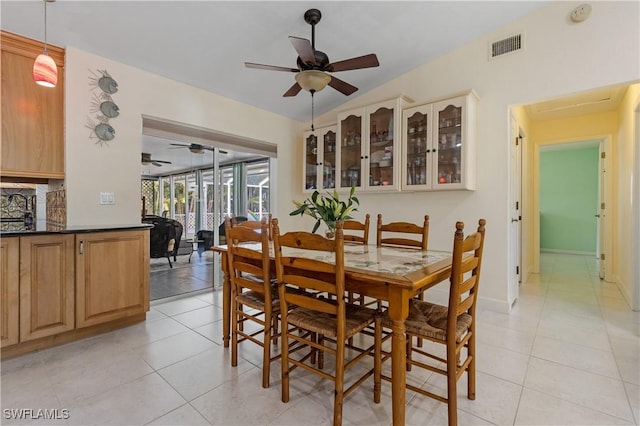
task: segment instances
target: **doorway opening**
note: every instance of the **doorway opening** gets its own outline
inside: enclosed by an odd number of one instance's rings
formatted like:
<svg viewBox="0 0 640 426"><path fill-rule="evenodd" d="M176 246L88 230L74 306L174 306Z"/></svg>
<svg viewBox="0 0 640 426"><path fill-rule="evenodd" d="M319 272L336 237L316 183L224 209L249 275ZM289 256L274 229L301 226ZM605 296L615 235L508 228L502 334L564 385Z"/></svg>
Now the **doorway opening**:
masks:
<svg viewBox="0 0 640 426"><path fill-rule="evenodd" d="M599 245L601 238L599 225L605 218L600 216L601 192L604 197L604 186L600 182L601 177L600 164L600 149L601 141L595 140L540 146L539 151L539 170L540 182L539 191L540 251L545 252L592 255L597 258L602 250Z"/></svg>
<svg viewBox="0 0 640 426"><path fill-rule="evenodd" d="M154 300L222 286L222 277L219 256L214 254L209 248L219 243L221 227L225 216L245 216L249 220L258 220L271 213L276 169L276 146L265 142L238 137L186 124L151 117L143 116L141 183L142 213L144 220L159 216L178 222L182 229L181 241L171 265L164 259L151 259L150 299Z"/></svg>

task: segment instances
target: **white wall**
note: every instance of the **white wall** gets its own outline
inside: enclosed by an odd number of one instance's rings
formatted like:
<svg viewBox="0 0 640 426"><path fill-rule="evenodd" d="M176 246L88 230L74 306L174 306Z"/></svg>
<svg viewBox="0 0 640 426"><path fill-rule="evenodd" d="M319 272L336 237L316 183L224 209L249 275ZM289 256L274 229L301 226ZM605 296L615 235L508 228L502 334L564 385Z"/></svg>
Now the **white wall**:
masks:
<svg viewBox="0 0 640 426"><path fill-rule="evenodd" d="M595 88L638 80L640 73L640 32L637 19L640 11L638 2L592 2L592 17L579 25L570 23L567 16L575 4L570 2L554 2L500 30L470 43L351 101L342 110L405 94L419 102L441 98L474 88L480 96L477 134L478 168L477 191L359 195L362 203L360 212L383 213L386 219L419 221L426 212L431 216L430 248L450 248L455 221L462 220L473 230L479 217L487 218L487 236L481 294L481 306L508 311L509 197L509 153L508 149L509 107L554 98ZM141 113L152 115L272 142L279 145L276 213L284 227L299 225L301 218L288 218L292 199L306 198L301 192L301 132L296 122L74 49L67 49L66 103L68 225L130 223L139 221L139 169ZM121 85L115 98L123 113L112 122L118 133L115 140L106 147L97 146L88 138L89 130L84 127L89 111L88 69L107 69ZM525 51L488 61L488 43L523 31L525 38ZM116 192L117 206L98 206L99 191ZM315 120L316 126L336 123L334 111Z"/></svg>
<svg viewBox="0 0 640 426"><path fill-rule="evenodd" d="M362 212L381 213L390 220L397 219L417 221L425 212L431 216L430 248L450 248L455 220L463 220L469 229L474 229L479 217L487 218L487 231L481 293L481 304L492 309L507 311L509 228L509 106L531 103L611 85L634 81L640 77L640 32L637 19L640 12L638 2L592 2L592 16L581 24L572 24L567 18L575 3L553 2L547 6L526 17L418 68L389 83L350 101L343 110L403 94L417 101L437 99L468 89L475 89L479 95L477 140L478 162L477 190L473 192L450 192L383 195L361 195ZM488 43L519 32L524 33L524 51L488 61ZM335 112L316 118L316 125L335 122Z"/></svg>
<svg viewBox="0 0 640 426"><path fill-rule="evenodd" d="M633 232L636 219L632 215L638 215L637 206L637 196L634 192L633 182L634 178L634 161L637 157L636 153L638 149L638 137L635 133L636 129L636 111L640 103L640 85L636 84L630 87L621 103L619 116L619 125L616 143L617 147L616 168L618 187L618 208L616 214L617 233L614 262L615 280L631 306L636 310L640 310L637 289L640 283L635 283L634 268L639 260L633 258L634 243L640 236Z"/></svg>
<svg viewBox="0 0 640 426"><path fill-rule="evenodd" d="M65 182L67 193L67 225L72 226L133 224L140 223L140 157L143 114L149 115L277 144L279 162L290 165L298 160L291 145L299 139L301 124L293 120L116 62L68 46L66 50L65 78L66 174ZM116 131L116 138L102 145L90 138L91 130L86 127L87 121L95 115L90 113L92 94L89 77L98 70L105 70L118 82L119 90L111 97L120 108L120 116L109 121ZM280 167L277 178L278 194L288 199L276 199L276 207L287 203L293 186L290 168ZM114 192L116 205L99 205L99 192Z"/></svg>

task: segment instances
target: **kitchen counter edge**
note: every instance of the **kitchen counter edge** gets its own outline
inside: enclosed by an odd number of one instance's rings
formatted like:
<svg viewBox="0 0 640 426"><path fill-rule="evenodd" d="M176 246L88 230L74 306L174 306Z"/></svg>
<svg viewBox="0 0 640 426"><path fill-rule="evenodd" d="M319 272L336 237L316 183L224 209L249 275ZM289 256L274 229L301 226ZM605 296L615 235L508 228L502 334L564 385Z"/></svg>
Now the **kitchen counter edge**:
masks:
<svg viewBox="0 0 640 426"><path fill-rule="evenodd" d="M154 226L151 224L140 224L118 225L101 225L69 226L65 226L46 224L38 224L34 229L30 230L25 229L17 230L0 230L0 237L27 236L32 235L55 234L74 234L100 232L107 232L116 231L149 229Z"/></svg>

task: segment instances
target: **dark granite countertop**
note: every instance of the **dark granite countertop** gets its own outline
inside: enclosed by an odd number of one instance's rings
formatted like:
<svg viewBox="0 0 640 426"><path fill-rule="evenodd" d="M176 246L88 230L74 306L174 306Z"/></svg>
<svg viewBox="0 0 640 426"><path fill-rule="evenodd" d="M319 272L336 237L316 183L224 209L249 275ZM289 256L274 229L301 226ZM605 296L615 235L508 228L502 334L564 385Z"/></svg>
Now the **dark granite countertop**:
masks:
<svg viewBox="0 0 640 426"><path fill-rule="evenodd" d="M64 233L70 234L96 232L103 232L127 230L144 229L153 227L153 225L141 223L134 224L112 225L97 225L75 226L64 226L47 223L43 221L36 221L32 226L28 227L22 222L3 222L0 223L0 236L6 237L11 236Z"/></svg>

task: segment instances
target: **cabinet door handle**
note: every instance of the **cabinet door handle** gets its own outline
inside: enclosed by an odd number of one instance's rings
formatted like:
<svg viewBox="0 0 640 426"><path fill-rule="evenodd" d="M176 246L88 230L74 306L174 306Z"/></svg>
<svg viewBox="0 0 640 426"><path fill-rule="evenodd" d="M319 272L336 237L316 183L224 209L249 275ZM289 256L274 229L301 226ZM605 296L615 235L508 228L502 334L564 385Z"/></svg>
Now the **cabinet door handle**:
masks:
<svg viewBox="0 0 640 426"><path fill-rule="evenodd" d="M432 151L433 152L435 153L437 150L436 148L433 148Z"/></svg>
<svg viewBox="0 0 640 426"><path fill-rule="evenodd" d="M81 254L82 255L84 251L84 242L82 239L79 244L79 254Z"/></svg>

